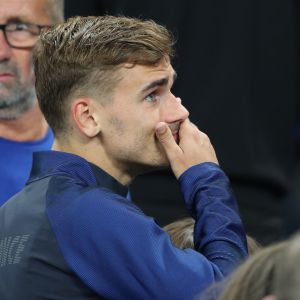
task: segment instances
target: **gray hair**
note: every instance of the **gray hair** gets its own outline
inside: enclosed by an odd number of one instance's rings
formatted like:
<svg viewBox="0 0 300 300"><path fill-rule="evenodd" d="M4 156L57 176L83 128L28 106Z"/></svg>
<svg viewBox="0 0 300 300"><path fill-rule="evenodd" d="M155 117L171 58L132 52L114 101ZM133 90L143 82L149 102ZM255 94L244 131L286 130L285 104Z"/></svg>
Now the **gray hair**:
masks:
<svg viewBox="0 0 300 300"><path fill-rule="evenodd" d="M46 0L46 6L45 4L46 13L49 17L53 23L59 23L64 21L64 9L65 5L64 0Z"/></svg>

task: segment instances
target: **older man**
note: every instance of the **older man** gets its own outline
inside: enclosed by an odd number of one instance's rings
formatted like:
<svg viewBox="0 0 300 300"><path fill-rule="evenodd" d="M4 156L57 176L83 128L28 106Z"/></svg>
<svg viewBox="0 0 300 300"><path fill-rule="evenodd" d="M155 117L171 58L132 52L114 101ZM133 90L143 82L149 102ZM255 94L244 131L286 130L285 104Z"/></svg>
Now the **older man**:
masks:
<svg viewBox="0 0 300 300"><path fill-rule="evenodd" d="M35 153L31 175L27 186L17 195L0 208L0 262L0 295L7 299L99 299L103 297L107 299L192 299L209 285L227 275L246 255L245 237L234 198L230 191L228 179L219 167L215 152L207 136L188 120L188 112L171 90L176 74L171 64L173 41L168 31L154 22L122 17L105 16L101 17L77 17L44 32L35 49L34 60L37 79L36 88L40 106L55 135L54 150ZM181 250L173 246L168 234L126 197L129 185L136 176L147 171L170 165L178 180L187 206L195 220L195 250Z"/></svg>
<svg viewBox="0 0 300 300"><path fill-rule="evenodd" d="M63 0L0 0L0 114L0 206L9 198L17 192L21 190L29 176L32 159L32 152L45 149L50 149L53 142L53 135L40 111L36 98L34 84L34 75L32 61L32 50L34 46L42 28L57 22L63 21L63 8L64 4Z"/></svg>

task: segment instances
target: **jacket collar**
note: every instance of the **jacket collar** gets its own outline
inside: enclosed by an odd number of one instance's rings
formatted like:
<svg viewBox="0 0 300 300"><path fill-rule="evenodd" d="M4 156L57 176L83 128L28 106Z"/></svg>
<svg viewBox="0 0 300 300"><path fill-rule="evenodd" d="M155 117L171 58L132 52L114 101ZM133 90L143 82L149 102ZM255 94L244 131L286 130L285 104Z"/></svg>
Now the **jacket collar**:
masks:
<svg viewBox="0 0 300 300"><path fill-rule="evenodd" d="M99 167L91 163L79 156L69 153L50 150L52 151L42 151L33 153L33 163L30 177L27 184L41 179L47 177L55 175L65 175L73 177L76 181L87 186L96 186L108 189L124 197L128 194L128 188L120 183L114 178Z"/></svg>

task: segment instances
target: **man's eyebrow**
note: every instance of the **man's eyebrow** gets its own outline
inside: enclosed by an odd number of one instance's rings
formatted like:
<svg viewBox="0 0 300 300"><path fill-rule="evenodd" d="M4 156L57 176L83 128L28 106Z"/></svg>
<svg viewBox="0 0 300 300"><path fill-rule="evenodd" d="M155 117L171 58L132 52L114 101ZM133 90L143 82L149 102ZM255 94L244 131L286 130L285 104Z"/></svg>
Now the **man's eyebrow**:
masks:
<svg viewBox="0 0 300 300"><path fill-rule="evenodd" d="M143 94L152 89L156 87L164 86L168 84L169 82L168 78L166 77L167 78L162 78L154 81L148 84L141 90L141 94ZM175 81L177 77L177 74L174 70L173 77L173 82Z"/></svg>
<svg viewBox="0 0 300 300"><path fill-rule="evenodd" d="M8 20L7 24L8 23L20 22L27 22L27 18L26 17L18 16L11 16Z"/></svg>

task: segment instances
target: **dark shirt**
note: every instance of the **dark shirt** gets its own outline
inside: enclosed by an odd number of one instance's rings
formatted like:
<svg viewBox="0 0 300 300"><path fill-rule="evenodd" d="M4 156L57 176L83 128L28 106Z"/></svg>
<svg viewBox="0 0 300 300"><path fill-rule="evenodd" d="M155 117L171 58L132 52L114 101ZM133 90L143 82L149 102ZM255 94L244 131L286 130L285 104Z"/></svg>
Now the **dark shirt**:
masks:
<svg viewBox="0 0 300 300"><path fill-rule="evenodd" d="M31 176L24 190L12 198L0 208L0 298L6 300L27 299L99 299L103 297L107 299L191 299L213 282L222 278L247 255L244 232L236 208L236 202L230 191L227 177L218 166L212 163L204 163L190 168L178 179L187 207L196 221L195 228L195 250L190 249L182 250L173 246L167 233L151 218L147 216L127 197L128 189L98 167L75 155L56 151L46 151L34 154Z"/></svg>

